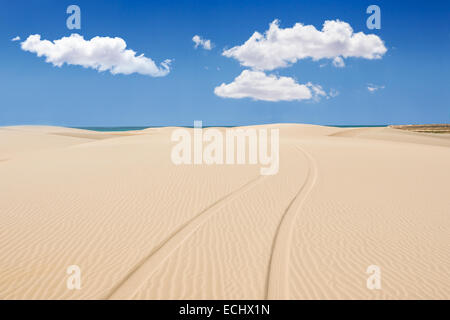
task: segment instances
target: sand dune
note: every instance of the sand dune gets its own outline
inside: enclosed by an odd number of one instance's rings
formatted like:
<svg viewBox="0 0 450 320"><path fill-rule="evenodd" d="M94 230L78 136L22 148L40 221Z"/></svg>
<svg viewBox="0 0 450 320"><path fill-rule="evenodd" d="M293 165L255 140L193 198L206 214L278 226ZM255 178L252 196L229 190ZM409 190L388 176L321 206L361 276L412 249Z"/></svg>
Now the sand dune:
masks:
<svg viewBox="0 0 450 320"><path fill-rule="evenodd" d="M280 167L277 175L260 176L259 165L173 165L170 156L173 143L169 139L174 128L155 128L125 133L112 133L55 127L0 127L0 299L416 299L450 299L450 136L411 132L390 128L339 128L291 124L255 126L255 128L280 128ZM68 290L66 268L78 264L82 273L82 290ZM380 266L382 289L370 291L366 286L368 265Z"/></svg>

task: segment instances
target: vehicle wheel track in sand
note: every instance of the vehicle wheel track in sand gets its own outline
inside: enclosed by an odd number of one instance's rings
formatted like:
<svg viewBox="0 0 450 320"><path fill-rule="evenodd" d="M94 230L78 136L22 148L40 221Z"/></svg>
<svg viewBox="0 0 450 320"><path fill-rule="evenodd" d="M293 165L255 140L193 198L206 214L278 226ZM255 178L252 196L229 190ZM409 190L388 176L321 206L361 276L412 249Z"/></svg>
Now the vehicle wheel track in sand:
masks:
<svg viewBox="0 0 450 320"><path fill-rule="evenodd" d="M237 189L227 194L204 209L174 232L137 265L133 269L106 297L106 299L115 300L122 300L131 299L145 282L168 257L178 248L198 229L213 215L220 209L235 198L248 191L269 176L258 176Z"/></svg>
<svg viewBox="0 0 450 320"><path fill-rule="evenodd" d="M290 251L296 218L306 199L316 183L317 177L317 166L313 157L301 147L297 146L297 149L308 159L308 171L306 179L286 209L278 226L272 249L271 256L269 262L269 269L267 277L266 290L266 299L272 300L281 299L289 299L289 269Z"/></svg>

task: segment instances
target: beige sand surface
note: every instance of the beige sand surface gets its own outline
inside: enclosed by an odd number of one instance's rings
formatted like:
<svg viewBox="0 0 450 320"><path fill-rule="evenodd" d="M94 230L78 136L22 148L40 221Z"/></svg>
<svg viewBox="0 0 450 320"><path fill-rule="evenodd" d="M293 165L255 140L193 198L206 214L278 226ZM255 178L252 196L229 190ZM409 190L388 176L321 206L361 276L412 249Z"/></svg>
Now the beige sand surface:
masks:
<svg viewBox="0 0 450 320"><path fill-rule="evenodd" d="M450 136L416 133L390 128L368 128L348 129L292 124L257 126L280 129L280 170L276 176L260 176L259 165L173 165L170 157L172 145L170 136L174 128L147 129L139 132L121 133L105 133L55 127L0 127L0 299L337 299L450 299ZM82 290L68 290L66 268L78 264L82 273ZM366 286L368 265L380 266L382 289L369 291Z"/></svg>

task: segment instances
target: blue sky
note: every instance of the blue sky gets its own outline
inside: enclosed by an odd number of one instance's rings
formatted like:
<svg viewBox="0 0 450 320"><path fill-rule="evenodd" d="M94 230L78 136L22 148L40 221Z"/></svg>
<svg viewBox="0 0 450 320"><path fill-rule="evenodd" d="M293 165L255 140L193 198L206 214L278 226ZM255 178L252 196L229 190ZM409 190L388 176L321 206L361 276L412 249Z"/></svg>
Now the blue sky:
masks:
<svg viewBox="0 0 450 320"><path fill-rule="evenodd" d="M346 125L359 124L448 123L450 119L450 61L450 2L446 1L233 1L54 1L0 1L0 38L2 42L0 82L0 125L39 124L70 126L131 126L192 125L194 120L202 120L204 125L238 125L281 122ZM325 91L336 90L339 95L314 101L260 101L249 98L237 99L218 97L213 90L223 83L230 84L245 68L236 60L222 55L223 50L242 45L256 31L264 33L274 19L280 19L280 28L290 28L298 22L321 29L324 21L337 19L349 23L355 32L373 33L382 39L388 51L379 59L347 58L344 68L335 68L329 60L301 59L287 68L280 68L267 73L292 78L302 84L309 82L320 85ZM143 54L158 64L166 59L172 59L170 73L163 77L153 77L135 73L129 75L113 74L73 65L56 67L34 53L22 50L19 44L31 34L40 34L43 39L54 40L70 36L75 31L88 40L96 36L121 38L127 42L127 48ZM69 30L66 26L66 7L76 3L81 9L81 30ZM376 3L381 9L381 30L369 30L366 26L366 7ZM192 38L196 34L213 42L213 50L195 49ZM380 86L379 90L371 92L367 89L369 85ZM10 41L20 35L21 41Z"/></svg>

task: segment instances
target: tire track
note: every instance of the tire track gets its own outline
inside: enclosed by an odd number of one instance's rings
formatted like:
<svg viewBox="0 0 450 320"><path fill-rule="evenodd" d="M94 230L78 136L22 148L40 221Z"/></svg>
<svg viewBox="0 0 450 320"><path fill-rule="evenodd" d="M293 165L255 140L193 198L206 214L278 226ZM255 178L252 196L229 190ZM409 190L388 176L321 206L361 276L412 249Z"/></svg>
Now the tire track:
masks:
<svg viewBox="0 0 450 320"><path fill-rule="evenodd" d="M156 270L158 266L168 259L173 252L178 248L198 229L212 216L220 209L231 201L248 191L268 177L260 175L237 189L226 195L210 205L184 224L174 232L137 265L133 269L106 297L106 299L115 300L120 300L131 299L141 286L145 284L145 281L151 277Z"/></svg>
<svg viewBox="0 0 450 320"><path fill-rule="evenodd" d="M313 157L301 147L297 146L297 149L308 159L308 172L305 181L286 209L278 226L277 231L272 248L272 252L269 262L269 269L266 282L266 299L272 300L279 299L289 299L289 269L291 246L295 220L311 190L313 189L317 179L317 166Z"/></svg>

